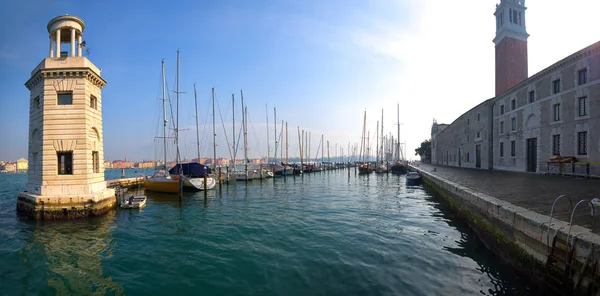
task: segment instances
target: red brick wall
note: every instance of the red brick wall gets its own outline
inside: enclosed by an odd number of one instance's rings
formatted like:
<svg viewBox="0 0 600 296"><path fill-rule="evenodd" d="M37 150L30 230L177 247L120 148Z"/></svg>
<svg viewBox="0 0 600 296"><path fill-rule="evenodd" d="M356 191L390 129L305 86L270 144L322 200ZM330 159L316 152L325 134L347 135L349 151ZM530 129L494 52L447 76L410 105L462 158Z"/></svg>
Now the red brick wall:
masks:
<svg viewBox="0 0 600 296"><path fill-rule="evenodd" d="M495 53L496 55L496 90L495 95L499 96L512 87L528 78L527 47L527 42L506 37L496 47ZM512 71L514 75L510 75Z"/></svg>

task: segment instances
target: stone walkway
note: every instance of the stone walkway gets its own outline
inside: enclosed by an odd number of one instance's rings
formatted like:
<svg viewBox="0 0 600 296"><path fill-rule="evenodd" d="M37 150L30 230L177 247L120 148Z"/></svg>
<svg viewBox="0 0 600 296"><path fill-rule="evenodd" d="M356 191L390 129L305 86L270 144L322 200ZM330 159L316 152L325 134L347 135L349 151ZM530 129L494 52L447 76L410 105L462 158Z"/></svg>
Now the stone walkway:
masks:
<svg viewBox="0 0 600 296"><path fill-rule="evenodd" d="M582 199L590 200L596 197L600 198L600 179L588 179L559 176L554 176L515 172L497 171L452 167L438 165L420 164L418 168L464 186L533 211L549 216L552 204L559 195L567 195L573 200L573 206ZM573 224L592 229L592 220L589 206L583 203L577 208ZM570 219L569 201L563 198L557 202L553 216L568 223ZM596 232L600 232L600 219L596 219ZM600 217L600 211L597 207L596 217Z"/></svg>

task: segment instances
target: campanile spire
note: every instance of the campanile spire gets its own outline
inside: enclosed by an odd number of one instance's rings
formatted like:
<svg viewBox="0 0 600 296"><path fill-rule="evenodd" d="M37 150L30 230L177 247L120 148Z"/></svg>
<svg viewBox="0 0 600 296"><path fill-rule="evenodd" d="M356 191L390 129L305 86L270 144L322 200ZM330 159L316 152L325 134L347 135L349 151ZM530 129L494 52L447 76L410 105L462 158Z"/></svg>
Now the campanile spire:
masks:
<svg viewBox="0 0 600 296"><path fill-rule="evenodd" d="M494 14L496 18L496 35L493 41L495 44L495 74L496 78L495 89L495 95L499 96L507 90L524 80L528 78L527 41L529 35L526 30L525 5L525 0L502 0L496 6L496 10Z"/></svg>

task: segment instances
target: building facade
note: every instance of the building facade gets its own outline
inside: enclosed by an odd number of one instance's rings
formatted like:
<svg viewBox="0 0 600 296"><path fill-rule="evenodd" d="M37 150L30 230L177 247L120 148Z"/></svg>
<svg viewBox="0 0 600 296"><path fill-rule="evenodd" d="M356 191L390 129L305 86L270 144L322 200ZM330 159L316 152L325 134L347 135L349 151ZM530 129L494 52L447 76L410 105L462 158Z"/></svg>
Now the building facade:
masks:
<svg viewBox="0 0 600 296"><path fill-rule="evenodd" d="M573 157L579 162L600 162L600 117L596 116L600 109L600 42L591 45L565 58L527 79L527 36L525 25L525 10L524 1L502 0L496 8L497 31L494 41L496 48L496 97L485 101L462 115L451 124L447 125L434 124L432 128L432 163L455 166L528 172L549 171L551 157ZM473 125L474 118L485 118Z"/></svg>

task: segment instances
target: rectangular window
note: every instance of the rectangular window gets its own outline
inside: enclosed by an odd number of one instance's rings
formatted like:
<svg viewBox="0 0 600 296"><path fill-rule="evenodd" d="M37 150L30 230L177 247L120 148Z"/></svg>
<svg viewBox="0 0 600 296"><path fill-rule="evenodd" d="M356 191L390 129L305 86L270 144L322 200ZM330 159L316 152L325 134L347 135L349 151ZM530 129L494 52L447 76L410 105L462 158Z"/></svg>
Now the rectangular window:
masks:
<svg viewBox="0 0 600 296"><path fill-rule="evenodd" d="M535 100L535 91L530 91L529 94L529 103L533 103Z"/></svg>
<svg viewBox="0 0 600 296"><path fill-rule="evenodd" d="M480 138L480 132L477 132L476 136L477 134L477 138Z"/></svg>
<svg viewBox="0 0 600 296"><path fill-rule="evenodd" d="M583 69L578 71L578 85L582 85L586 83L587 83L587 69Z"/></svg>
<svg viewBox="0 0 600 296"><path fill-rule="evenodd" d="M501 105L500 108L500 114L504 114L504 105Z"/></svg>
<svg viewBox="0 0 600 296"><path fill-rule="evenodd" d="M553 117L554 121L559 121L560 119L560 104L554 104L553 107Z"/></svg>
<svg viewBox="0 0 600 296"><path fill-rule="evenodd" d="M58 174L61 175L72 175L73 173L72 169L73 165L73 156L72 152L59 152L57 153L58 165Z"/></svg>
<svg viewBox="0 0 600 296"><path fill-rule="evenodd" d="M36 97L35 97L33 101L33 105L34 109L39 109L40 107L40 97L38 96Z"/></svg>
<svg viewBox="0 0 600 296"><path fill-rule="evenodd" d="M466 153L466 161L469 162L470 160L470 154L468 153Z"/></svg>
<svg viewBox="0 0 600 296"><path fill-rule="evenodd" d="M512 9L509 9L509 20L511 24L513 22L513 18Z"/></svg>
<svg viewBox="0 0 600 296"><path fill-rule="evenodd" d="M99 173L99 156L97 151L92 151L92 156L93 168L93 172L95 173Z"/></svg>
<svg viewBox="0 0 600 296"><path fill-rule="evenodd" d="M91 95L90 98L90 107L93 109L97 109L97 98L95 96Z"/></svg>
<svg viewBox="0 0 600 296"><path fill-rule="evenodd" d="M512 131L516 131L516 118L511 118L511 129Z"/></svg>
<svg viewBox="0 0 600 296"><path fill-rule="evenodd" d="M501 121L500 124L500 134L504 133L504 121Z"/></svg>
<svg viewBox="0 0 600 296"><path fill-rule="evenodd" d="M58 105L72 105L72 93L70 92L66 93L58 93Z"/></svg>
<svg viewBox="0 0 600 296"><path fill-rule="evenodd" d="M560 79L556 79L558 80L554 80L552 83L553 94L556 94L560 92L561 91L560 88Z"/></svg>
<svg viewBox="0 0 600 296"><path fill-rule="evenodd" d="M560 135L553 135L553 155L560 155Z"/></svg>
<svg viewBox="0 0 600 296"><path fill-rule="evenodd" d="M511 102L511 110L515 110L516 108L516 99L512 99Z"/></svg>
<svg viewBox="0 0 600 296"><path fill-rule="evenodd" d="M511 156L514 157L516 153L516 145L515 141L511 141Z"/></svg>
<svg viewBox="0 0 600 296"><path fill-rule="evenodd" d="M467 118L467 123L468 127L470 124L470 120L471 119Z"/></svg>
<svg viewBox="0 0 600 296"><path fill-rule="evenodd" d="M587 132L578 132L578 154L581 155L587 155Z"/></svg>
<svg viewBox="0 0 600 296"><path fill-rule="evenodd" d="M522 25L522 21L521 12L518 12L518 25L520 26Z"/></svg>
<svg viewBox="0 0 600 296"><path fill-rule="evenodd" d="M478 113L477 116L477 121L480 121L480 113Z"/></svg>
<svg viewBox="0 0 600 296"><path fill-rule="evenodd" d="M578 100L578 112L579 116L586 116L587 114L587 107L586 109L587 101L587 97L580 97Z"/></svg>
<svg viewBox="0 0 600 296"><path fill-rule="evenodd" d="M517 24L517 11L515 10L513 10L513 23Z"/></svg>
<svg viewBox="0 0 600 296"><path fill-rule="evenodd" d="M500 142L500 157L504 157L504 143L502 142Z"/></svg>

